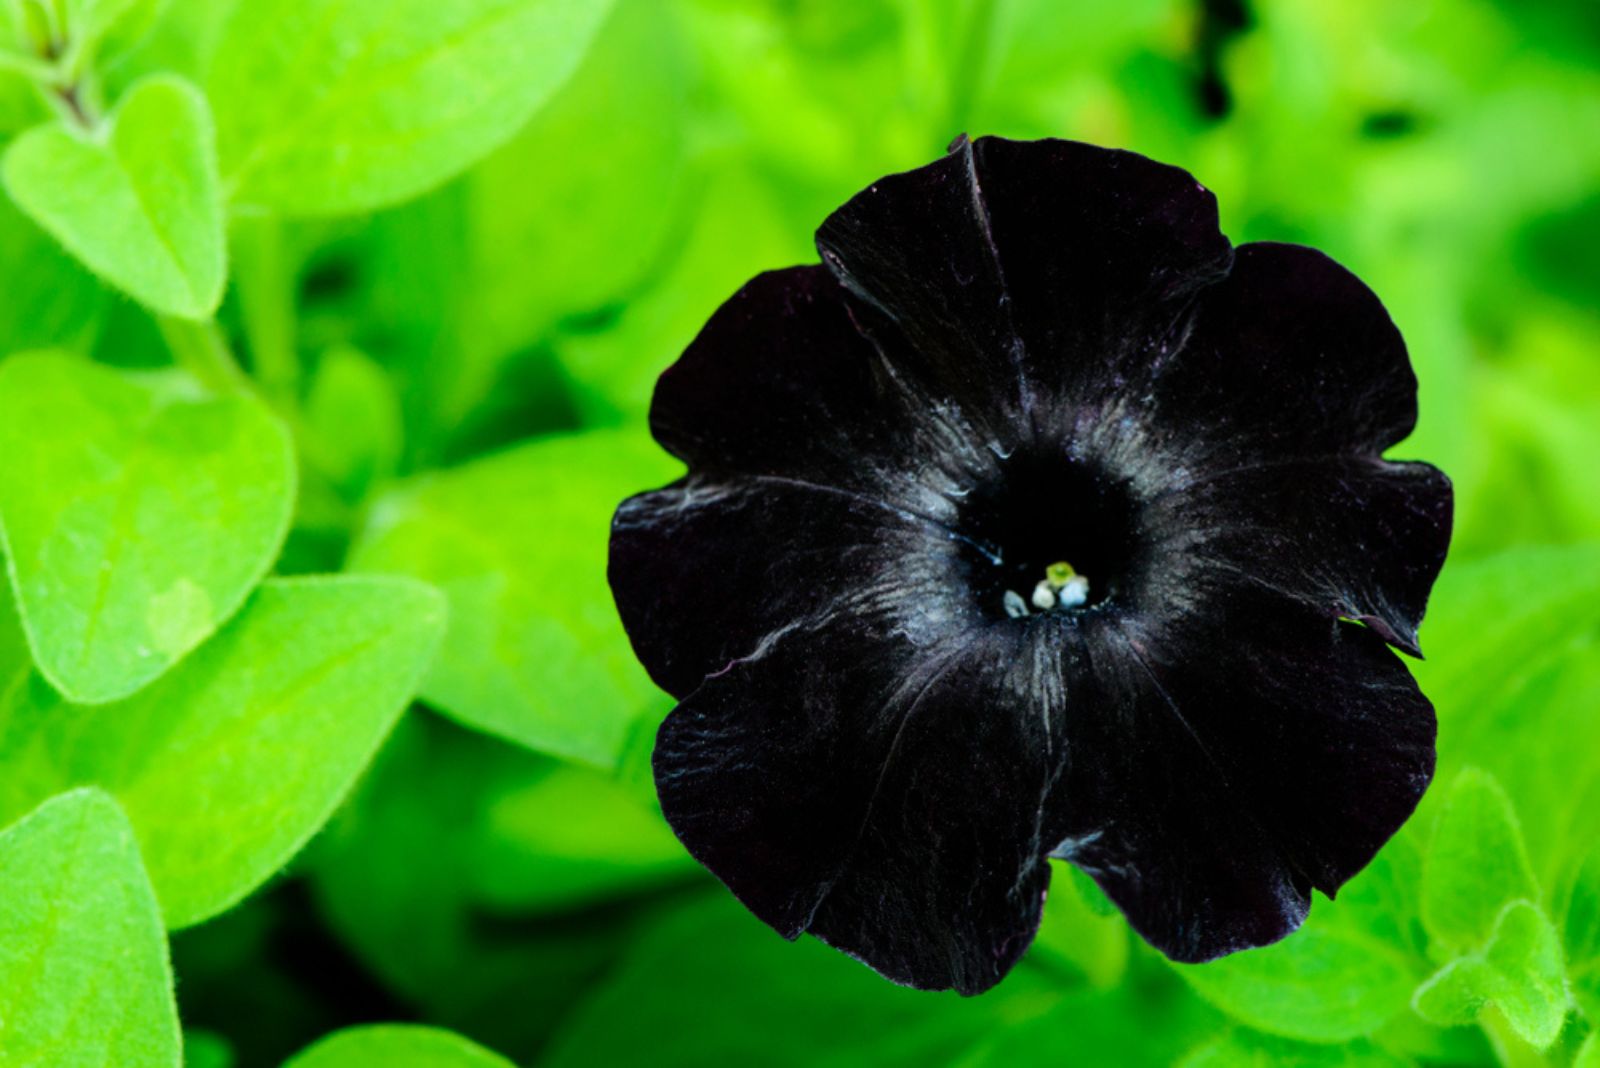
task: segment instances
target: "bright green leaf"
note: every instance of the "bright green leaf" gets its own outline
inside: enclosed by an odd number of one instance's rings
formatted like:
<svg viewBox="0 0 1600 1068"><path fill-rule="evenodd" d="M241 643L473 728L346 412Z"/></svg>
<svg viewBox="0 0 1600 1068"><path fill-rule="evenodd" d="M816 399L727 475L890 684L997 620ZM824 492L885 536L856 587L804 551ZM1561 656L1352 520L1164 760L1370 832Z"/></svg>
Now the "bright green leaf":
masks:
<svg viewBox="0 0 1600 1068"><path fill-rule="evenodd" d="M37 664L50 682L74 700L92 703L121 699L153 681L223 624L267 571L283 540L294 501L294 461L287 431L261 404L244 396L211 398L187 395L173 376L122 373L63 354L41 353L13 357L0 368L0 514L12 578Z"/></svg>
<svg viewBox="0 0 1600 1068"><path fill-rule="evenodd" d="M1440 1025L1453 1026L1471 1022L1484 1007L1495 1006L1515 1033L1536 1048L1548 1048L1560 1032L1569 1004L1565 973L1559 937L1553 925L1537 906L1524 900L1509 903L1498 917L1489 946L1481 953L1461 957L1449 963L1417 989L1412 1003L1421 1016Z"/></svg>
<svg viewBox="0 0 1600 1068"><path fill-rule="evenodd" d="M209 317L221 299L226 273L222 202L219 198L211 121L204 97L191 84L170 75L148 77L130 89L103 129L87 131L58 122L32 129L13 141L0 164L4 184L17 204L95 272L158 312L194 319Z"/></svg>
<svg viewBox="0 0 1600 1068"><path fill-rule="evenodd" d="M1385 944L1357 933L1328 927L1313 911L1312 922L1280 943L1231 955L1205 964L1175 966L1180 974L1203 997L1239 1021L1266 1033L1312 1042L1340 1042L1367 1035L1406 1007L1415 980L1406 961Z"/></svg>
<svg viewBox="0 0 1600 1068"><path fill-rule="evenodd" d="M143 869L132 829L115 801L100 791L86 788L51 798L0 835L0 1019L0 1063L19 1066L104 1065L120 1068L178 1068L181 1044L166 939L150 881Z"/></svg>
<svg viewBox="0 0 1600 1068"><path fill-rule="evenodd" d="M1078 870L1064 863L1052 863L1052 878L1043 912L1042 923L1028 959L1042 964L1065 966L1070 972L1082 976L1090 985L1103 988L1115 985L1125 973L1128 962L1130 933L1125 919L1113 909L1110 913L1099 911L1104 895L1092 881L1085 879L1098 898L1086 894L1080 881L1071 876Z"/></svg>
<svg viewBox="0 0 1600 1068"><path fill-rule="evenodd" d="M506 1059L450 1031L418 1025L369 1025L346 1029L322 1039L285 1062L284 1068L514 1068Z"/></svg>
<svg viewBox="0 0 1600 1068"><path fill-rule="evenodd" d="M108 707L66 705L38 676L10 679L0 716L0 816L21 811L42 797L77 784L98 784L119 797L137 831L169 928L195 924L228 907L279 870L327 819L406 706L443 630L444 605L436 591L408 580L373 577L272 580L261 587L235 619L172 673L133 698Z"/></svg>
<svg viewBox="0 0 1600 1068"><path fill-rule="evenodd" d="M1307 1044L1245 1031L1234 1031L1192 1052L1179 1063L1178 1068L1405 1068L1406 1062L1364 1040L1338 1046Z"/></svg>
<svg viewBox="0 0 1600 1068"><path fill-rule="evenodd" d="M687 108L692 61L681 24L684 16L670 0L623 0L617 3L577 72L517 137L472 170L466 184L471 265L475 282L468 295L472 310L465 323L475 343L495 353L534 344L557 319L607 310L660 268L681 223L688 152ZM564 146L559 163L552 159L552 145Z"/></svg>
<svg viewBox="0 0 1600 1068"><path fill-rule="evenodd" d="M101 65L114 59L139 43L161 15L169 0L65 0L71 34L81 47Z"/></svg>
<svg viewBox="0 0 1600 1068"><path fill-rule="evenodd" d="M1461 1026L1472 1022L1487 999L1483 989L1492 983L1492 976L1487 966L1481 959L1469 956L1455 959L1447 964L1427 980L1415 993L1413 1003L1417 1013L1430 1022L1442 1026Z"/></svg>
<svg viewBox="0 0 1600 1068"><path fill-rule="evenodd" d="M237 5L224 29L207 89L217 109L223 172L236 201L305 216L367 211L407 199L453 176L508 139L573 71L609 6L602 0L253 0Z"/></svg>
<svg viewBox="0 0 1600 1068"><path fill-rule="evenodd" d="M1444 801L1433 837L1424 857L1421 892L1421 918L1431 937L1443 946L1458 951L1476 948L1487 940L1505 904L1516 899L1538 900L1538 892L1514 810L1498 783L1487 772L1467 768L1456 777Z"/></svg>
<svg viewBox="0 0 1600 1068"><path fill-rule="evenodd" d="M423 688L422 698L466 724L546 752L611 768L637 720L660 713L663 701L633 656L614 608L604 572L611 515L624 497L673 478L676 464L640 435L599 432L541 440L458 468L421 478L381 501L352 562L358 569L410 574L438 585L451 599L451 625L439 657Z"/></svg>

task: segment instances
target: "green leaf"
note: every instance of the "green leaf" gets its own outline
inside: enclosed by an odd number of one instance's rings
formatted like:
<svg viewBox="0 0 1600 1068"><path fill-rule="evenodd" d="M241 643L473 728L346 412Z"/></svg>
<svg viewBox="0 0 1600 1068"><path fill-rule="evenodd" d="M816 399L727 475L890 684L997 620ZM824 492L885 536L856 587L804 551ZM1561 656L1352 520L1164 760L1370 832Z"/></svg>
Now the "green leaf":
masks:
<svg viewBox="0 0 1600 1068"><path fill-rule="evenodd" d="M1600 1068L1600 1030L1590 1034L1578 1051L1572 1063L1572 1068Z"/></svg>
<svg viewBox="0 0 1600 1068"><path fill-rule="evenodd" d="M217 109L222 169L236 202L302 215L350 214L396 203L444 182L508 139L573 71L610 5L602 0L255 0L237 5L225 27L207 89Z"/></svg>
<svg viewBox="0 0 1600 1068"><path fill-rule="evenodd" d="M294 462L288 432L266 408L246 396L210 398L185 395L181 378L119 372L58 352L15 356L0 367L0 514L13 584L38 666L51 683L73 700L91 703L121 699L155 680L230 618L268 569L284 538L294 501Z"/></svg>
<svg viewBox="0 0 1600 1068"><path fill-rule="evenodd" d="M283 1068L513 1068L510 1061L452 1032L427 1026L390 1024L352 1027L324 1038L286 1061Z"/></svg>
<svg viewBox="0 0 1600 1068"><path fill-rule="evenodd" d="M193 319L207 318L219 304L226 276L223 213L218 191L211 120L204 97L190 83L163 74L142 80L130 89L103 129L87 131L58 122L32 129L14 140L0 163L0 177L17 204L97 274L157 312Z"/></svg>
<svg viewBox="0 0 1600 1068"><path fill-rule="evenodd" d="M1406 960L1385 944L1359 933L1334 928L1314 911L1310 922L1299 931L1275 945L1244 951L1202 965L1174 965L1177 971L1201 996L1244 1024L1267 1033L1310 1042L1341 1042L1369 1034L1405 1008L1416 981Z"/></svg>
<svg viewBox="0 0 1600 1068"><path fill-rule="evenodd" d="M1600 620L1594 606L1600 599L1600 543L1563 547L1525 547L1445 569L1432 597L1421 638L1426 647L1448 650L1450 655L1416 663L1412 667L1421 685L1440 707L1441 716L1468 717L1485 714L1546 661L1562 652L1577 623L1593 628Z"/></svg>
<svg viewBox="0 0 1600 1068"><path fill-rule="evenodd" d="M1561 910L1563 941L1575 998L1591 1020L1600 1021L1600 840L1596 840L1582 857L1570 877Z"/></svg>
<svg viewBox="0 0 1600 1068"><path fill-rule="evenodd" d="M506 776L488 785L477 827L464 828L462 879L481 903L510 913L575 908L700 874L699 870L657 812L628 795L606 776L589 768L539 759L520 766L521 774Z"/></svg>
<svg viewBox="0 0 1600 1068"><path fill-rule="evenodd" d="M688 108L693 59L681 24L685 17L670 0L628 0L615 5L578 70L562 89L514 139L472 170L467 180L471 313L464 320L476 343L491 352L508 352L535 342L560 318L594 314L618 303L659 268L680 228L687 174ZM564 145L560 165L551 165L551 145Z"/></svg>
<svg viewBox="0 0 1600 1068"><path fill-rule="evenodd" d="M496 1048L517 1053L548 1041L549 1032L583 997L594 976L608 972L640 932L658 919L659 903L681 896L689 883L710 881L659 818L598 773L569 766L420 711L405 716L350 800L320 836L303 863L316 892L318 911L369 972L430 1021L464 1031Z"/></svg>
<svg viewBox="0 0 1600 1068"><path fill-rule="evenodd" d="M540 1063L543 1068L649 1063L654 1068L714 1065L760 1065L764 1068L834 1064L889 1066L955 1062L957 1052L1061 1001L1060 992L1039 985L1036 977L1020 971L985 997L964 999L951 992L931 993L898 987L812 938L788 944L724 893L670 915L635 943L629 956L576 1012L570 1014Z"/></svg>
<svg viewBox="0 0 1600 1068"><path fill-rule="evenodd" d="M32 349L60 347L86 352L98 334L108 291L54 240L23 214L6 197L0 196L0 264L15 265L5 272L6 299L0 302L0 356Z"/></svg>
<svg viewBox="0 0 1600 1068"><path fill-rule="evenodd" d="M1445 1027L1471 1022L1483 1008L1494 1005L1517 1035L1540 1050L1549 1046L1559 1034L1569 1005L1559 934L1541 910L1529 901L1509 903L1498 917L1489 946L1481 953L1460 957L1447 964L1415 991L1413 1005L1422 1017Z"/></svg>
<svg viewBox="0 0 1600 1068"><path fill-rule="evenodd" d="M98 790L84 789L51 798L0 835L0 1003L0 1061L8 1065L114 1065L120 1068L178 1068L181 1044L167 945L155 899L128 821L113 799Z"/></svg>
<svg viewBox="0 0 1600 1068"><path fill-rule="evenodd" d="M378 747L409 700L442 632L444 606L437 592L413 581L372 577L272 580L261 587L237 617L178 668L137 696L109 707L65 704L38 676L10 678L0 718L0 816L21 811L41 797L78 784L98 784L118 797L136 828L169 928L195 924L225 909L278 871L326 820Z"/></svg>
<svg viewBox="0 0 1600 1068"><path fill-rule="evenodd" d="M953 1060L945 1048L929 1052L909 1042L896 1062L919 1068L929 1064L953 1064L963 1068L1048 1068L1052 1066L1114 1066L1118 1068L1171 1068L1185 1051L1224 1027L1224 1021L1171 974L1143 972L1137 980L1104 990L1049 991L1047 1012L1037 1013L1016 1011L1027 1006L1003 1006L1003 1015L968 1052ZM848 1051L822 1063L873 1065L882 1063L880 1059L855 1057ZM1005 998L1012 988L1008 986L987 997Z"/></svg>
<svg viewBox="0 0 1600 1068"><path fill-rule="evenodd" d="M1369 1042L1360 1040L1346 1045L1333 1046L1301 1043L1244 1031L1234 1031L1193 1051L1180 1062L1178 1068L1405 1068L1406 1062Z"/></svg>
<svg viewBox="0 0 1600 1068"><path fill-rule="evenodd" d="M636 723L663 711L664 701L635 660L616 615L605 576L610 517L624 496L671 479L677 465L641 435L595 432L541 440L458 468L421 478L378 502L370 527L351 559L353 568L410 574L438 585L451 600L451 624L439 657L423 686L422 698L464 723L542 751L610 768L614 766Z"/></svg>
<svg viewBox="0 0 1600 1068"><path fill-rule="evenodd" d="M305 404L305 429L311 439L304 443L321 471L349 501L360 501L377 482L393 476L399 462L402 440L402 414L393 383L381 367L357 350L339 347L325 354L320 361Z"/></svg>
<svg viewBox="0 0 1600 1068"><path fill-rule="evenodd" d="M232 1046L229 1041L216 1033L204 1030L184 1030L183 1068L233 1068L236 1062Z"/></svg>
<svg viewBox="0 0 1600 1068"><path fill-rule="evenodd" d="M1457 951L1475 948L1486 942L1506 903L1516 899L1538 900L1538 892L1514 810L1498 783L1486 772L1471 768L1463 770L1452 783L1424 858L1421 891L1421 918L1430 936L1443 947Z"/></svg>
<svg viewBox="0 0 1600 1068"><path fill-rule="evenodd" d="M1080 975L1092 986L1104 988L1116 985L1126 972L1129 954L1129 933L1126 921L1114 909L1109 913L1099 911L1105 895L1092 881L1084 879L1099 897L1090 896L1073 876L1077 869L1055 861L1040 928L1028 959L1046 966L1063 966L1071 974Z"/></svg>
<svg viewBox="0 0 1600 1068"><path fill-rule="evenodd" d="M70 34L86 54L101 64L113 59L139 43L158 19L169 0L65 0Z"/></svg>

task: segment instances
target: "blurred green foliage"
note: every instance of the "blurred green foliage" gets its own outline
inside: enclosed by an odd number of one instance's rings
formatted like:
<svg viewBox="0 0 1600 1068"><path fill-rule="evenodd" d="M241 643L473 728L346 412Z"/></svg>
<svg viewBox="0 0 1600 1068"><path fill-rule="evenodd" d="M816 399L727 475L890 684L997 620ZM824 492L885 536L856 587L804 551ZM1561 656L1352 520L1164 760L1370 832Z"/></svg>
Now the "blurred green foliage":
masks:
<svg viewBox="0 0 1600 1068"><path fill-rule="evenodd" d="M0 5L0 512L14 597L0 613L0 823L0 1014L0 1061L175 1065L177 1018L190 1065L418 1065L981 1065L1596 1065L1600 1019L1600 7L1591 0L785 0L5 0ZM879 175L929 162L959 132L1093 140L1185 166L1216 191L1231 238L1304 241L1330 252L1378 290L1407 337L1421 384L1422 423L1395 455L1435 462L1456 481L1458 532L1425 626L1418 676L1440 713L1438 785L1375 863L1286 942L1197 967L1171 966L1136 939L1089 882L1060 866L1037 945L1009 980L979 1000L901 990L809 939L790 946L748 915L683 853L654 808L648 758L654 727L670 704L634 664L603 582L606 524L620 497L674 475L643 432L651 385L718 304L757 271L815 259L810 233L829 210Z"/></svg>

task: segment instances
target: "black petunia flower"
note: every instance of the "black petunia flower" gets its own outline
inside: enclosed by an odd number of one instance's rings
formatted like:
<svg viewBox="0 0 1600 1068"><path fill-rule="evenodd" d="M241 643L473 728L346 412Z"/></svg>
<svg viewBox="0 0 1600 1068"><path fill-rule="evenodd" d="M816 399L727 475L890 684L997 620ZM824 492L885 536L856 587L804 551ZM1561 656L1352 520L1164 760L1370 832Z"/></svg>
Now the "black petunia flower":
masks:
<svg viewBox="0 0 1600 1068"><path fill-rule="evenodd" d="M609 574L625 627L650 675L681 702L660 728L654 766L663 811L683 843L758 916L790 939L808 931L902 984L975 993L1002 979L1035 936L1054 856L1091 875L1146 939L1175 960L1200 961L1281 938L1303 922L1313 888L1333 895L1412 813L1434 770L1434 711L1389 645L1418 656L1417 627L1450 538L1451 485L1433 466L1382 459L1415 425L1416 384L1401 337L1374 293L1328 257L1302 246L1262 243L1233 248L1218 230L1214 197L1182 170L1080 143L961 139L943 160L875 183L828 218L817 235L823 264L762 274L728 300L658 385L650 418L656 439L689 465L685 479L625 501L614 519Z"/></svg>

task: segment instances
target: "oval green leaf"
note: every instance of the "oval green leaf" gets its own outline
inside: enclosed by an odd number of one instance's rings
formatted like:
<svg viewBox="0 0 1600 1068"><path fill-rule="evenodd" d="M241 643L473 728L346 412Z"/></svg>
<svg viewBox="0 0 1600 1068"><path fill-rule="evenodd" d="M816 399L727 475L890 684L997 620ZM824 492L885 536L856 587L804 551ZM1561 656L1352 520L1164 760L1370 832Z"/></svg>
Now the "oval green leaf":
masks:
<svg viewBox="0 0 1600 1068"><path fill-rule="evenodd" d="M641 435L599 432L542 440L414 482L381 501L351 563L358 569L414 575L443 589L451 601L451 624L439 657L422 688L422 698L463 723L539 750L609 768L615 765L636 722L663 709L664 701L635 659L614 609L605 573L611 514L625 496L671 479L677 465Z"/></svg>
<svg viewBox="0 0 1600 1068"><path fill-rule="evenodd" d="M1538 891L1515 812L1501 787L1489 773L1470 767L1460 772L1450 787L1423 862L1421 890L1421 919L1431 938L1446 949L1458 952L1482 946L1488 939L1505 905L1516 899L1538 900Z"/></svg>
<svg viewBox="0 0 1600 1068"><path fill-rule="evenodd" d="M178 1068L181 1043L167 944L155 898L128 821L113 798L98 790L83 788L51 798L0 835L0 1013L0 1062L9 1065L114 1065L127 1068Z"/></svg>
<svg viewBox="0 0 1600 1068"><path fill-rule="evenodd" d="M277 418L248 396L210 398L185 395L171 376L124 373L56 352L13 356L0 369L0 520L12 581L37 666L49 681L75 702L96 703L125 698L155 680L229 619L269 568L285 536L295 497L294 455L288 433Z"/></svg>
<svg viewBox="0 0 1600 1068"><path fill-rule="evenodd" d="M322 1039L285 1062L284 1068L513 1068L510 1061L450 1031L419 1025L370 1025L346 1029Z"/></svg>
<svg viewBox="0 0 1600 1068"><path fill-rule="evenodd" d="M220 302L225 280L225 241L211 120L205 98L189 83L172 75L159 75L135 83L102 129L88 130L59 121L31 129L14 140L0 163L0 178L17 204L98 275L157 312L193 319L207 318Z"/></svg>
<svg viewBox="0 0 1600 1068"><path fill-rule="evenodd" d="M259 589L238 617L171 674L131 699L109 706L67 705L37 675L6 678L0 720L0 819L25 809L42 797L79 784L99 785L119 797L136 830L169 928L198 923L227 908L278 871L327 820L407 705L444 629L444 604L437 591L403 578L335 577L269 581Z"/></svg>
<svg viewBox="0 0 1600 1068"><path fill-rule="evenodd" d="M255 0L237 5L225 27L207 89L217 111L222 170L236 202L302 216L365 212L412 197L460 172L512 136L538 106L572 73L610 5L604 0Z"/></svg>
<svg viewBox="0 0 1600 1068"><path fill-rule="evenodd" d="M1240 1022L1265 1033L1315 1043L1344 1042L1369 1034L1406 1007L1416 980L1404 959L1387 945L1352 931L1329 929L1314 918L1305 928L1274 945L1238 953L1201 965L1174 965L1180 974L1202 997Z"/></svg>

